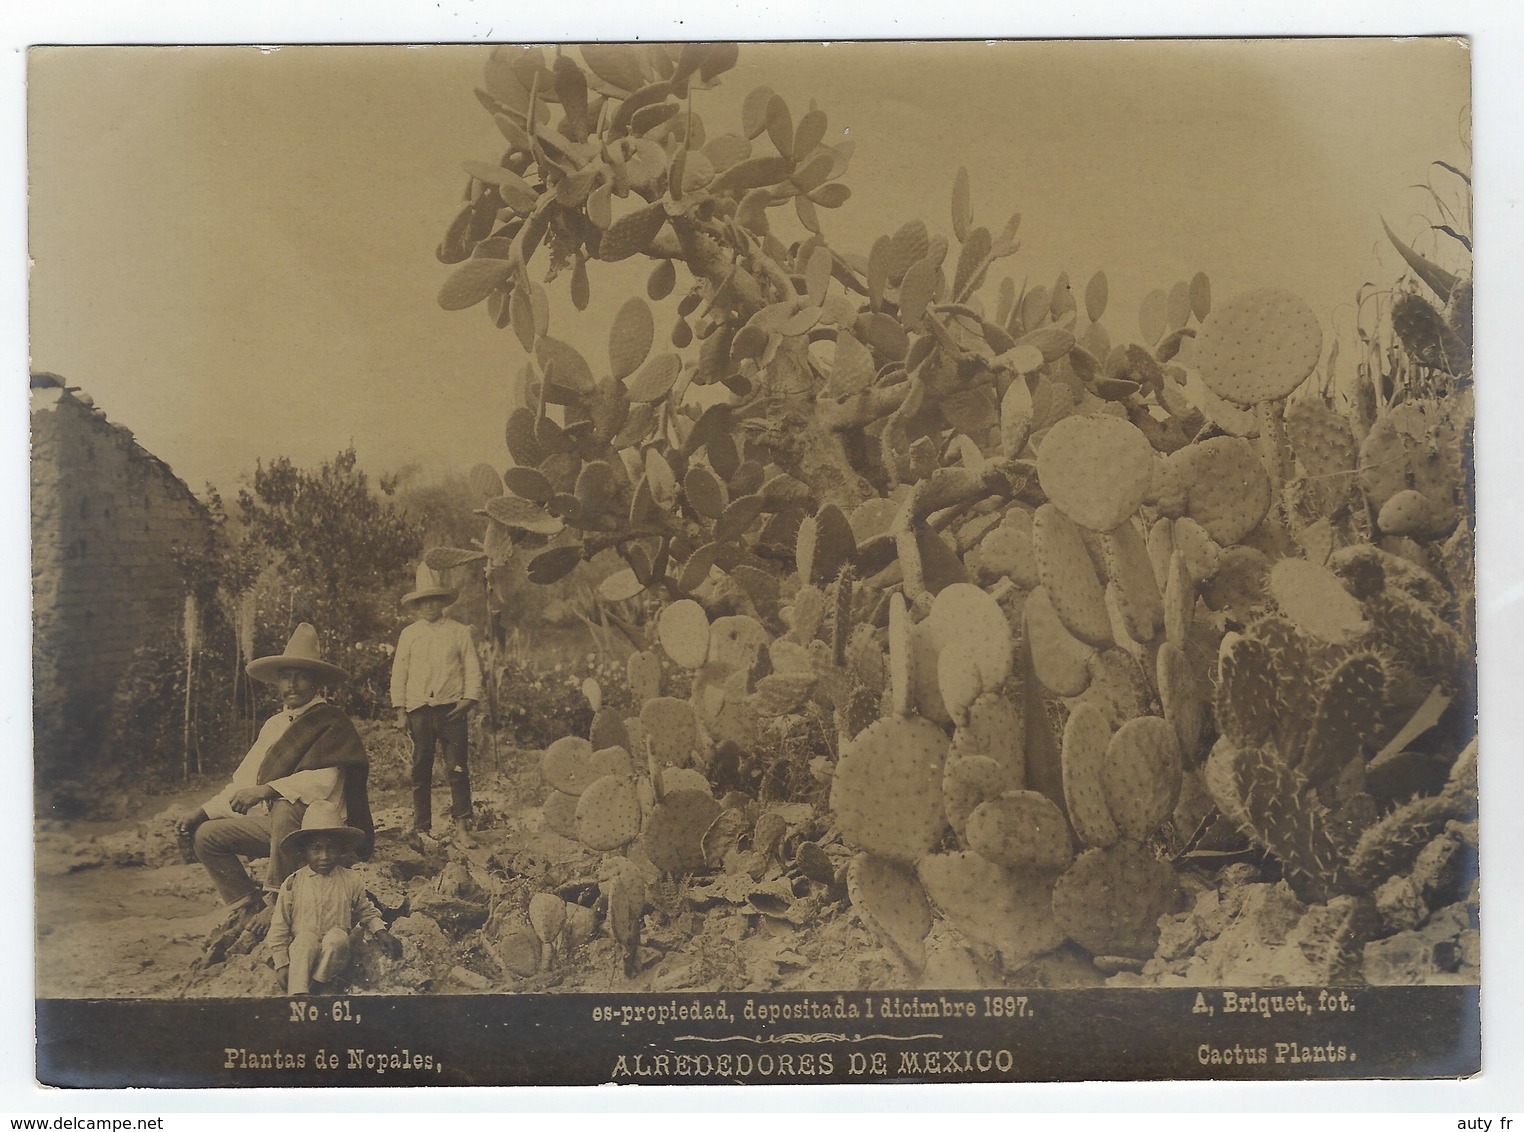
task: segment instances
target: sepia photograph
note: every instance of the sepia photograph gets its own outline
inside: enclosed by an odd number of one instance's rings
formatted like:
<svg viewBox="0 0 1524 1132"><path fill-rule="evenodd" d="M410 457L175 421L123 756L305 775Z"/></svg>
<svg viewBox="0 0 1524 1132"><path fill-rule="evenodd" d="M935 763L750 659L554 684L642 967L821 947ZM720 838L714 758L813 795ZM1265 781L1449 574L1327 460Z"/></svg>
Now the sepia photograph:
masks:
<svg viewBox="0 0 1524 1132"><path fill-rule="evenodd" d="M1434 38L32 48L27 61L34 866L38 1079L73 1087L1457 1078L1482 1068L1470 45Z"/></svg>

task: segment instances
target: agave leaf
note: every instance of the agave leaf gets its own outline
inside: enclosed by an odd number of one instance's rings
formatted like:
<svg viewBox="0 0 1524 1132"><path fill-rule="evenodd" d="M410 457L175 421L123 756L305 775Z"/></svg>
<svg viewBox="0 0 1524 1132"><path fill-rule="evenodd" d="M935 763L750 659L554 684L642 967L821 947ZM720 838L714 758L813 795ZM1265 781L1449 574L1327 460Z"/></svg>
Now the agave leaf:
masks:
<svg viewBox="0 0 1524 1132"><path fill-rule="evenodd" d="M1457 281L1457 277L1426 258L1399 239L1383 218L1382 223L1385 232L1392 244L1418 277L1424 281L1442 300L1447 303Z"/></svg>

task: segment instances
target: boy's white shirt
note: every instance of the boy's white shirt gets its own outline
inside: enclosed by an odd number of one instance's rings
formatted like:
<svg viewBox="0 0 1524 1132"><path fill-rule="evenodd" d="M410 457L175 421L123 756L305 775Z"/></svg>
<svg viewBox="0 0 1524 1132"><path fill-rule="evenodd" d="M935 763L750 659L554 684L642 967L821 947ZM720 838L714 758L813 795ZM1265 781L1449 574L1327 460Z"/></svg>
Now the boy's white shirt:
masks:
<svg viewBox="0 0 1524 1132"><path fill-rule="evenodd" d="M202 805L202 809L210 819L244 817L232 808L232 798L239 789L258 785L258 772L269 749L294 723L297 719L315 706L326 701L321 694L299 708L277 712L266 721L254 743L223 791ZM341 817L347 817L343 794L343 780L339 767L329 767L295 772L267 783L288 801L310 804L316 801L327 801L336 805Z"/></svg>
<svg viewBox="0 0 1524 1132"><path fill-rule="evenodd" d="M423 706L452 705L464 699L478 701L482 698L482 673L471 630L464 624L442 616L438 621L416 620L402 630L393 663L390 693L392 705L411 711Z"/></svg>

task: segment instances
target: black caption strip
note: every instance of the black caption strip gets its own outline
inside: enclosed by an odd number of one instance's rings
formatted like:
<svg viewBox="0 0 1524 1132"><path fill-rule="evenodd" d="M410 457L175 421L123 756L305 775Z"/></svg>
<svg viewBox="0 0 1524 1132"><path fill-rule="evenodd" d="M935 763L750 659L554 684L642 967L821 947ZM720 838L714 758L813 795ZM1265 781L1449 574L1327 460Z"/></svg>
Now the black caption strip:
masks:
<svg viewBox="0 0 1524 1132"><path fill-rule="evenodd" d="M1058 1081L1172 1079L1259 1080L1464 1077L1480 1069L1479 989L1473 985L1399 988L853 992L836 994L589 995L205 1001L201 1002L38 1000L38 1078L43 1084L71 1087L193 1087L664 1084Z"/></svg>

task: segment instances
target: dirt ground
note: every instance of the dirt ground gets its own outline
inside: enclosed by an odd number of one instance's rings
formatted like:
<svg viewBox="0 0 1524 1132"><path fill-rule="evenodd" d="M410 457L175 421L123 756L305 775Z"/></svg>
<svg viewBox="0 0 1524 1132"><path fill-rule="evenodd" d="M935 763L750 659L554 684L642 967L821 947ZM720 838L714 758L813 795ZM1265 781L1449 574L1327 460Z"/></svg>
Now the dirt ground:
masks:
<svg viewBox="0 0 1524 1132"><path fill-rule="evenodd" d="M908 985L904 972L850 913L844 892L802 880L776 860L761 876L650 884L644 930L633 976L624 975L624 949L610 935L599 899L599 874L608 875L609 861L545 827L537 751L501 752L497 774L482 755L474 789L479 827L465 847L445 832L418 850L403 838L412 814L395 751L373 752L376 774L371 793L378 830L376 854L358 867L405 950L397 965L368 950L357 959L353 992L399 993L711 989L840 989ZM171 830L172 818L220 787L211 779L175 795L144 798L131 817L111 822L41 820L36 831L37 990L40 997L237 997L277 993L260 947L209 964L203 951L226 915L202 866L182 861ZM527 927L523 909L537 892L557 892L579 909L544 969L516 975L496 943L512 948ZM436 786L435 813L448 813L448 793ZM799 806L791 815L807 826L814 816Z"/></svg>
<svg viewBox="0 0 1524 1132"><path fill-rule="evenodd" d="M351 965L348 993L429 994L907 989L911 988L1389 984L1473 982L1479 978L1475 823L1452 823L1418 862L1410 880L1429 900L1411 909L1377 898L1387 929L1370 938L1371 904L1341 897L1325 905L1300 903L1284 882L1250 865L1180 872L1181 908L1161 918L1158 950L1148 961L1096 959L1069 943L1017 970L1005 970L940 918L925 939L925 967L913 975L850 906L843 875L851 853L832 829L825 808L802 802L768 804L785 829L772 854L744 851L745 838L725 854L725 865L677 880L661 876L638 854L595 853L547 826L539 751L473 747L477 830L464 841L436 824L440 838L410 839L411 809L402 736L380 725L365 725L378 839L372 860L356 865L404 952L399 962L362 942ZM221 787L210 778L178 793L137 799L129 816L110 821L39 819L36 831L37 992L40 997L109 998L251 997L280 994L263 952L263 925L234 939L219 929L226 915L202 866L182 860L171 819ZM609 896L630 876L641 894L638 947L616 940ZM565 921L550 931L528 914L536 895ZM448 813L447 791L436 786L435 815ZM759 813L742 811L736 823L750 830Z"/></svg>

